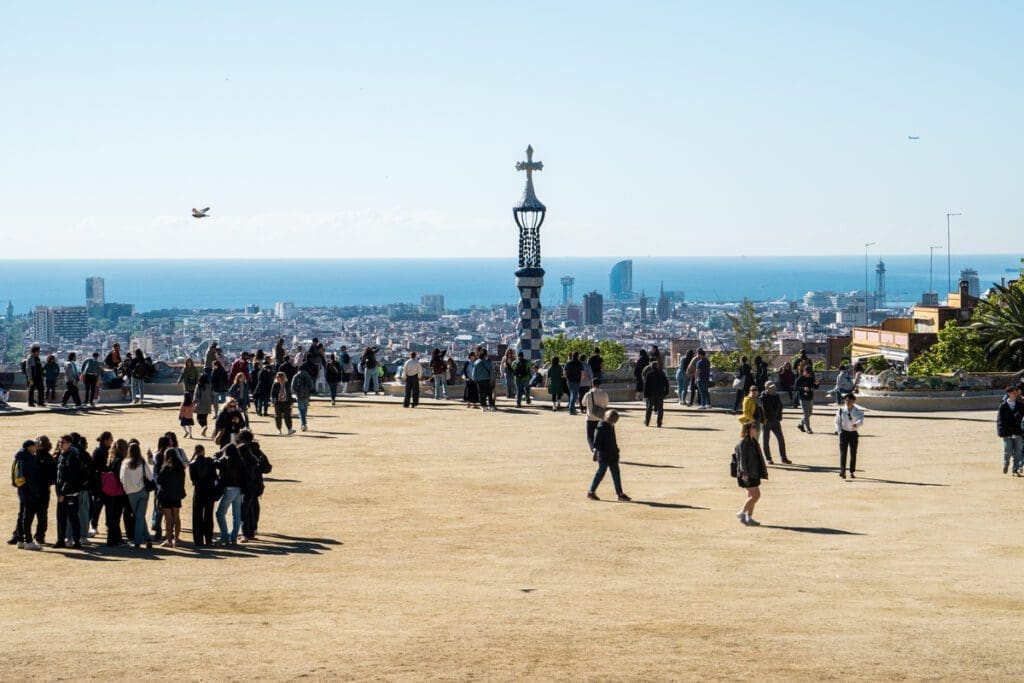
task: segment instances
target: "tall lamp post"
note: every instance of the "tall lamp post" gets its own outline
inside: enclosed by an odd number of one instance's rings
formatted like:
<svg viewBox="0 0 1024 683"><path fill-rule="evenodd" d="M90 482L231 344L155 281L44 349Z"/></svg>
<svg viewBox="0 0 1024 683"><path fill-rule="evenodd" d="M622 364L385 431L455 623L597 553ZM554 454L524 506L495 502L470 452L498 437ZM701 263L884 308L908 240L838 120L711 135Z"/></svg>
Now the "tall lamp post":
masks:
<svg viewBox="0 0 1024 683"><path fill-rule="evenodd" d="M944 248L940 245L936 246L929 246L930 254L929 284L929 293L934 293L933 284L933 256L934 250Z"/></svg>
<svg viewBox="0 0 1024 683"><path fill-rule="evenodd" d="M959 212L946 212L947 226L947 248L946 246L947 254L947 298L948 300L948 295L951 291L951 253L950 230L950 218L953 216L960 216L963 214Z"/></svg>
<svg viewBox="0 0 1024 683"><path fill-rule="evenodd" d="M519 349L530 362L542 360L542 340L543 336L541 294L545 272L541 266L540 229L546 215L546 206L536 198L531 173L543 170L543 162L534 162L532 145L526 149L527 161L516 163L516 170L526 172L526 185L520 202L513 207L513 215L519 231L518 269L515 273L517 286L520 292L518 335L519 339Z"/></svg>
<svg viewBox="0 0 1024 683"><path fill-rule="evenodd" d="M865 243L864 247L865 251L864 261L865 265L865 279L864 296L865 314L864 323L867 324L869 319L868 312L868 248L877 244L876 242L872 242L868 243Z"/></svg>

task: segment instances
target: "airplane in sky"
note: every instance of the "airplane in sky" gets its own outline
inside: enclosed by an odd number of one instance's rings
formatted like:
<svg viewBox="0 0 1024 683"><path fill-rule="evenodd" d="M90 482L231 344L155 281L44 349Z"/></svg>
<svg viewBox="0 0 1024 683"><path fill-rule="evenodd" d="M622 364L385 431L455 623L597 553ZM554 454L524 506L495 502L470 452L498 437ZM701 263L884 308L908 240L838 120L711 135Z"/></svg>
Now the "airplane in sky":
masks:
<svg viewBox="0 0 1024 683"><path fill-rule="evenodd" d="M192 216L195 218L203 218L208 217L208 213L211 207L207 207L201 210L194 208L192 210Z"/></svg>
<svg viewBox="0 0 1024 683"><path fill-rule="evenodd" d="M920 136L908 136L908 140L919 140L920 138Z"/></svg>

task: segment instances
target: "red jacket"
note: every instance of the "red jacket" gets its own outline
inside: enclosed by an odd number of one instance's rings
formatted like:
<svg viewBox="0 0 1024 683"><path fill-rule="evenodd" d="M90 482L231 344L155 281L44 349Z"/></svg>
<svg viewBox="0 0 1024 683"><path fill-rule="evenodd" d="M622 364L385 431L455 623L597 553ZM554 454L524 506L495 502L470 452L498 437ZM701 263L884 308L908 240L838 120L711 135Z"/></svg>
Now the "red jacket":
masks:
<svg viewBox="0 0 1024 683"><path fill-rule="evenodd" d="M229 373L229 382L233 384L236 376L241 373L245 376L247 383L250 381L248 362L240 358L232 363Z"/></svg>

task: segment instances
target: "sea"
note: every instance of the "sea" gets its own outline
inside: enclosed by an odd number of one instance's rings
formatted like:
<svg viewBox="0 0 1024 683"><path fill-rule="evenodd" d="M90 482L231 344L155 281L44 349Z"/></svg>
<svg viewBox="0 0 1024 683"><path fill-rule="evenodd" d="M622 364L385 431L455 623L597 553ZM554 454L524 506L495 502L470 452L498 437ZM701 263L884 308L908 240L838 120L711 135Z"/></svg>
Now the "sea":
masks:
<svg viewBox="0 0 1024 683"><path fill-rule="evenodd" d="M132 303L141 312L163 309L239 309L252 303L267 308L282 300L300 307L419 303L423 294L442 294L449 310L518 303L514 274L516 263L512 258L436 259L375 259L89 260L0 260L0 311L10 299L17 314L29 312L35 305L84 305L86 276L104 277L106 302ZM661 289L684 294L686 301L703 302L795 300L811 290L853 291L865 287L865 262L863 256L697 257L633 257L633 289L655 299ZM541 301L546 308L562 303L561 277L574 277L573 297L576 302L592 290L608 296L610 268L621 259L552 257L542 262L547 274ZM908 305L929 290L929 259L927 255L884 255L887 305ZM953 256L952 271L954 290L962 268L976 269L983 292L990 284L1017 277L1021 263L1019 254ZM932 274L934 291L945 292L948 265L944 256L936 257ZM868 289L873 292L878 255L868 261Z"/></svg>

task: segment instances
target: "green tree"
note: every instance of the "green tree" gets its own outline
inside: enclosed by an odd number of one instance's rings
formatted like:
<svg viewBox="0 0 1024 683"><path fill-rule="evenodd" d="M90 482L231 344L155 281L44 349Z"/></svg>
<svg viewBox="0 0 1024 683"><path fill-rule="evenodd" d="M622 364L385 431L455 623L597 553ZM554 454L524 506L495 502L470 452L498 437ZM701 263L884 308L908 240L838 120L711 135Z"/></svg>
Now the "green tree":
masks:
<svg viewBox="0 0 1024 683"><path fill-rule="evenodd" d="M768 352L768 345L761 341L767 337L773 336L775 332L773 328L766 326L762 318L758 315L752 302L748 299L744 298L736 313L725 313L736 339L738 349L742 354L751 357Z"/></svg>
<svg viewBox="0 0 1024 683"><path fill-rule="evenodd" d="M1019 281L1008 286L996 285L994 294L981 301L975 309L970 327L977 332L987 360L991 363L993 369L1012 371L1018 370L1024 367L1024 287L1024 282Z"/></svg>
<svg viewBox="0 0 1024 683"><path fill-rule="evenodd" d="M909 374L913 376L924 376L951 372L957 369L973 372L985 371L990 368L980 336L977 330L967 327L958 326L954 321L949 321L939 333L937 343L912 361L908 369Z"/></svg>
<svg viewBox="0 0 1024 683"><path fill-rule="evenodd" d="M725 372L736 372L740 366L740 359L744 352L740 350L729 352L721 352L713 353L709 359L712 367Z"/></svg>
<svg viewBox="0 0 1024 683"><path fill-rule="evenodd" d="M593 352L595 347L599 348L606 368L611 369L616 368L626 362L627 356L624 344L610 340L577 339L567 339L563 333L555 337L548 337L543 340L543 359L545 363L549 363L553 357L558 356L562 364L566 361L572 352L577 352L584 356L590 356Z"/></svg>

